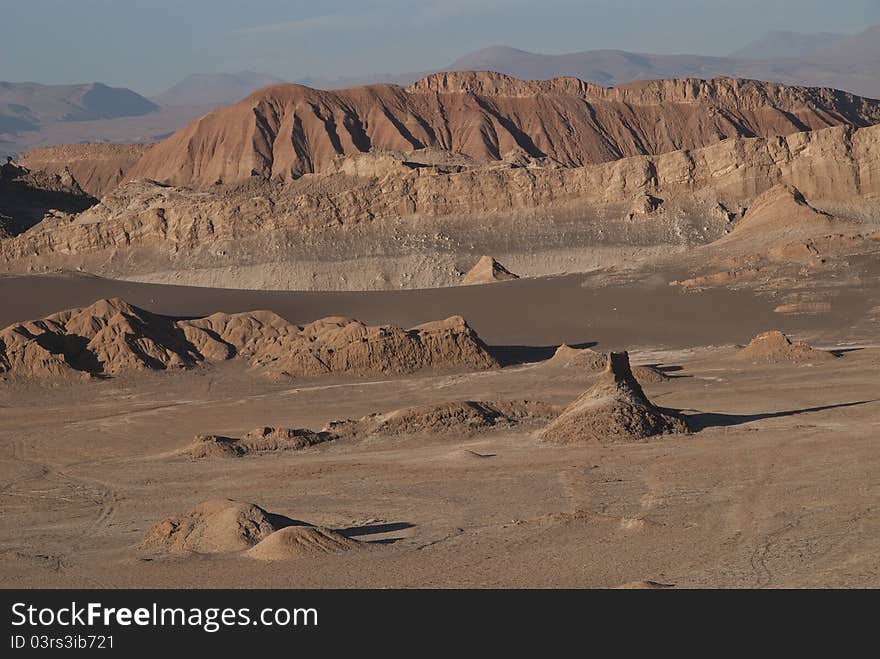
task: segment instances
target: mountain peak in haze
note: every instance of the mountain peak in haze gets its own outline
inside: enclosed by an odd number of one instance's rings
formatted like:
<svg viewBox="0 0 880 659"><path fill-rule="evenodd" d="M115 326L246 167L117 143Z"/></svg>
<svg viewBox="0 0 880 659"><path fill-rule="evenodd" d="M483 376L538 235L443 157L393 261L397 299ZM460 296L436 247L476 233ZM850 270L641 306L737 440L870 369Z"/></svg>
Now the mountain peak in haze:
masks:
<svg viewBox="0 0 880 659"><path fill-rule="evenodd" d="M167 90L155 97L156 101L165 106L206 106L217 107L238 102L259 88L275 84L286 82L282 79L268 74L250 71L243 71L235 73L195 73L188 76Z"/></svg>
<svg viewBox="0 0 880 659"><path fill-rule="evenodd" d="M761 59L796 58L845 40L849 35L837 33L825 32L807 34L785 30L774 30L749 43L745 46L730 53L729 57L737 59Z"/></svg>
<svg viewBox="0 0 880 659"><path fill-rule="evenodd" d="M609 86L637 80L680 78L710 78L722 76L763 80L795 85L831 87L874 98L880 97L880 26L872 26L857 34L845 35L830 33L806 34L784 31L772 32L727 57L686 54L661 54L639 53L616 50L590 50L558 54L533 53L508 46L493 46L464 55L450 65L447 70L492 70L522 79L544 80L561 76L572 76L586 81Z"/></svg>
<svg viewBox="0 0 880 659"><path fill-rule="evenodd" d="M0 133L14 134L23 131L33 131L50 124L60 122L92 121L142 116L157 111L159 106L129 89L113 87L98 82L82 84L62 85L46 85L29 82L0 82Z"/></svg>
<svg viewBox="0 0 880 659"><path fill-rule="evenodd" d="M459 58L450 65L450 69L474 70L478 70L480 61L492 62L500 58L533 57L535 54L525 50L515 48L505 45L495 45L477 50L467 54Z"/></svg>

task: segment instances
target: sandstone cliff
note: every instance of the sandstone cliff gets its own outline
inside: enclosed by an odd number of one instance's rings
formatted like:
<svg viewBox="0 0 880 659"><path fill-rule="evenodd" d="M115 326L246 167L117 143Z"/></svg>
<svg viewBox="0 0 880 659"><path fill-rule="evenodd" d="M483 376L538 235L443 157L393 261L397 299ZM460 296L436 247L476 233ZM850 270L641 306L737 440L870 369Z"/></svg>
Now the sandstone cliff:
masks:
<svg viewBox="0 0 880 659"><path fill-rule="evenodd" d="M150 144L128 144L91 143L35 148L27 151L22 158L22 164L31 169L37 169L53 174L62 174L66 169L70 172L85 192L99 199L117 187L124 179L126 172L154 145Z"/></svg>
<svg viewBox="0 0 880 659"><path fill-rule="evenodd" d="M410 169L406 175L381 176L381 169L366 177L333 174L307 177L287 185L266 183L202 193L141 180L126 184L85 213L65 221L43 223L21 237L1 244L6 259L62 251L69 252L164 243L178 249L192 248L207 241L252 236L256 232L287 228L303 232L337 229L387 218L468 217L508 210L590 203L629 209L635 199L647 194L676 203L718 202L729 210L748 206L755 197L781 183L794 186L812 202L856 209L880 195L880 171L877 166L880 149L880 126L855 130L844 127L795 134L782 138L737 138L695 151L678 151L658 156L643 156L574 168L536 167L472 168L450 172L434 167Z"/></svg>
<svg viewBox="0 0 880 659"><path fill-rule="evenodd" d="M573 167L625 157L704 147L732 137L776 136L838 125L865 126L880 121L880 102L828 89L788 87L776 84L724 78L706 81L693 79L642 82L607 89L572 78L526 82L491 72L436 73L405 88L393 85L377 85L330 92L297 85L278 85L264 88L235 105L223 108L196 120L147 152L131 170L130 177L153 179L177 185L200 187L241 182L253 177L289 180L307 173L323 171L336 156L372 151L403 151L435 146L485 162L500 159L513 149Z"/></svg>
<svg viewBox="0 0 880 659"><path fill-rule="evenodd" d="M0 167L0 230L0 239L12 237L42 221L47 214L67 214L80 212L96 204L97 200L85 192L66 168L55 174L40 170L32 171L25 168L8 163Z"/></svg>

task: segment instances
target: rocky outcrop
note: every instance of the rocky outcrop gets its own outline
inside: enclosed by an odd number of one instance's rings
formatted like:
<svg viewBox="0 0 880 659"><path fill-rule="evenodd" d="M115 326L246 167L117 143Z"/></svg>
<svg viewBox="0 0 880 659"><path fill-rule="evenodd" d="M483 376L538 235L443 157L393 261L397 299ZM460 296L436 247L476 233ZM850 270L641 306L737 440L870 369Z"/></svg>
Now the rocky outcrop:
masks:
<svg viewBox="0 0 880 659"><path fill-rule="evenodd" d="M389 160L390 174L374 169L364 176L342 173L308 176L286 184L261 182L200 192L144 181L126 183L80 216L50 217L26 233L0 243L0 269L13 272L49 266L79 267L113 277L140 276L154 282L156 273L172 267L179 283L201 270L229 265L345 259L358 268L358 261L381 252L384 262L413 250L396 235L401 230L445 237L436 247L446 254L491 232L508 236L506 245L563 244L569 248L608 244L655 244L707 242L735 228L743 210L776 185L794 186L815 210L838 217L873 218L880 195L880 178L876 166L880 144L880 125L856 130L844 127L795 134L782 138L736 138L699 150L629 158L576 168L532 167L405 166L414 156ZM655 212L631 221L631 200L642 195L665 200ZM301 279L285 283L287 287L309 287L312 275L307 269ZM752 234L746 225L729 235L730 241ZM231 285L230 275L219 273L212 285ZM763 251L761 245L748 244L747 250ZM686 223L692 221L696 229L691 236ZM759 218L760 203L750 213ZM276 279L271 272L258 281ZM353 171L368 172L367 163ZM451 274L449 283L461 282Z"/></svg>
<svg viewBox="0 0 880 659"><path fill-rule="evenodd" d="M193 440L192 444L181 451L181 455L197 459L223 457L241 457L281 451L299 451L336 438L332 434L325 432L315 432L307 429L279 428L266 426L255 429L239 439L216 435L197 435Z"/></svg>
<svg viewBox="0 0 880 659"><path fill-rule="evenodd" d="M829 89L798 88L762 82L727 79L651 81L607 89L571 78L527 82L487 72L437 73L410 86L378 85L329 92L296 85L278 85L261 89L241 102L199 118L147 152L130 171L131 177L153 179L176 185L206 188L217 183L236 184L252 178L287 180L323 170L338 156L374 151L403 151L434 146L484 162L498 160L514 149L572 167L633 156L701 148L732 137L756 136L773 137L838 125L865 126L880 121L880 103Z"/></svg>
<svg viewBox="0 0 880 659"><path fill-rule="evenodd" d="M559 444L623 442L634 441L665 433L687 432L688 428L684 420L676 414L656 407L645 395L641 387L632 374L627 352L608 354L606 369L596 383L573 402L553 421L545 427L541 434L542 441Z"/></svg>
<svg viewBox="0 0 880 659"><path fill-rule="evenodd" d="M799 189L787 184L777 184L754 199L741 220L735 226L732 232L718 241L717 246L739 247L740 252L744 249L773 250L775 254L784 255L780 250L798 240L810 239L836 232L857 232L861 228L857 222L844 220L813 206Z"/></svg>
<svg viewBox="0 0 880 659"><path fill-rule="evenodd" d="M80 212L96 204L98 200L83 191L78 182L66 167L55 173L31 169L10 163L0 166L0 239L7 238L20 234L41 221L47 216L73 214Z"/></svg>
<svg viewBox="0 0 880 659"><path fill-rule="evenodd" d="M833 353L812 348L809 344L803 341L793 341L781 331L773 330L755 336L746 346L735 354L738 359L767 364L780 363L798 363L827 361L836 358Z"/></svg>
<svg viewBox="0 0 880 659"><path fill-rule="evenodd" d="M587 371L600 372L606 369L610 353L598 352L588 348L575 348L562 343L557 349L554 354L547 362L547 366L554 367L572 368ZM661 370L653 366L637 366L630 367L633 374L639 382L657 383L666 381L670 378Z"/></svg>
<svg viewBox="0 0 880 659"><path fill-rule="evenodd" d="M215 315L193 320L178 320L156 315L133 306L120 299L101 300L88 307L64 311L40 320L19 323L0 330L0 369L16 375L57 377L74 374L109 375L133 371L191 367L240 357L260 372L271 377L314 376L340 372L359 375L408 373L427 368L491 368L499 365L475 332L458 316L417 326L408 330L392 326L368 326L350 318L330 317L302 326L293 325L270 311Z"/></svg>
<svg viewBox="0 0 880 659"><path fill-rule="evenodd" d="M462 285L468 285L490 283L519 279L518 275L512 273L490 256L484 255L479 260L465 275L462 280Z"/></svg>
<svg viewBox="0 0 880 659"><path fill-rule="evenodd" d="M321 431L337 437L360 437L414 435L424 434L435 435L448 435L452 438L498 428L509 428L530 423L545 422L555 417L561 408L540 401L518 400L497 401L462 401L420 406L373 414L357 419L329 422Z"/></svg>
<svg viewBox="0 0 880 659"><path fill-rule="evenodd" d="M145 144L88 143L36 148L27 151L22 157L22 164L28 168L41 170L51 174L61 175L65 170L69 171L83 189L90 195L99 199L117 187L125 178L128 171L153 145Z"/></svg>

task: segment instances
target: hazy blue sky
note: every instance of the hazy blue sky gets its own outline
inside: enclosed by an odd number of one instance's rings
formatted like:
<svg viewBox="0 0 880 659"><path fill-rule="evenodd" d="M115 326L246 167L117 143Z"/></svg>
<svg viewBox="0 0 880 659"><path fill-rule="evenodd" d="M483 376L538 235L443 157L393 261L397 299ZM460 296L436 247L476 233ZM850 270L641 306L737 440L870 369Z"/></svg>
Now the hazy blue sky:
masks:
<svg viewBox="0 0 880 659"><path fill-rule="evenodd" d="M98 81L128 86L145 93L156 93L190 73L255 70L291 79L313 76L343 76L382 72L417 71L441 67L468 51L499 44L548 53L604 48L663 53L726 54L771 29L856 32L880 22L880 0L315 0L311 2L267 0L0 0L0 80L56 83Z"/></svg>

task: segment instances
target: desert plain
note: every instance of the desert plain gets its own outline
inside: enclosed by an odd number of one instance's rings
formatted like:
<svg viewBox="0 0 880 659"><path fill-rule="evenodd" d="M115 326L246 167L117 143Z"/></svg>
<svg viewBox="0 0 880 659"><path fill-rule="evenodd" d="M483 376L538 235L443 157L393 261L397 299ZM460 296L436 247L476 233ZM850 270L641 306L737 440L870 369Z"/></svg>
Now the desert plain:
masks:
<svg viewBox="0 0 880 659"><path fill-rule="evenodd" d="M567 78L534 83L481 72L432 75L408 87L377 85L334 93L280 84L196 120L162 143L121 156L118 148L71 146L71 167L30 159L1 182L0 313L0 583L4 587L315 588L454 587L724 588L880 586L880 446L880 102L833 91L727 79L662 81L603 88Z"/></svg>

